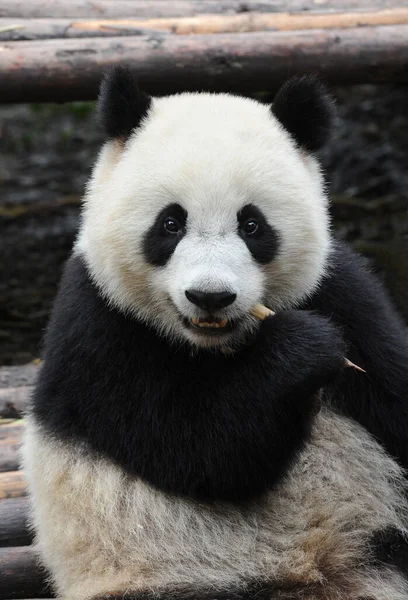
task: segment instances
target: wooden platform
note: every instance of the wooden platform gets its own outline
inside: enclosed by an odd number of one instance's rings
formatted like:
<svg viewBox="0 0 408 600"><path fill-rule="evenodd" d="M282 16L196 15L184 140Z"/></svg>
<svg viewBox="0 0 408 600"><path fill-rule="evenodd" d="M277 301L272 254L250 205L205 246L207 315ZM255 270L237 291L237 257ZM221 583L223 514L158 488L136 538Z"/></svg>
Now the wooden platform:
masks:
<svg viewBox="0 0 408 600"><path fill-rule="evenodd" d="M45 575L38 567L30 545L32 537L28 527L28 501L23 472L19 468L19 452L24 426L23 412L26 408L39 367L36 363L20 367L0 367L0 599L43 598L50 598L51 594L45 583Z"/></svg>
<svg viewBox="0 0 408 600"><path fill-rule="evenodd" d="M83 0L3 0L0 4L0 102L59 101L94 99L103 72L111 65L119 62L132 68L147 91L154 94L165 94L182 90L257 91L274 89L286 78L294 73L316 72L330 82L340 83L408 81L408 6L405 0L246 0L98 0L94 2Z"/></svg>

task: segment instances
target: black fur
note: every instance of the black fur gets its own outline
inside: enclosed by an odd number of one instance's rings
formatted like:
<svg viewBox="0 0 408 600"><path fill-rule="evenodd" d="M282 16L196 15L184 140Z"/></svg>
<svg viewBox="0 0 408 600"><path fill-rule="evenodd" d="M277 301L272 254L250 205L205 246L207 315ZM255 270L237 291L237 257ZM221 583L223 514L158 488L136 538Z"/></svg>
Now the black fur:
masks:
<svg viewBox="0 0 408 600"><path fill-rule="evenodd" d="M252 204L248 204L238 214L238 220L239 226L238 230L241 237L245 242L252 255L259 263L264 264L268 263L276 256L279 246L279 237L277 231L268 223L261 210ZM258 228L254 234L248 235L243 229L245 223L253 219L258 223Z"/></svg>
<svg viewBox="0 0 408 600"><path fill-rule="evenodd" d="M55 435L70 440L87 440L91 448L115 460L129 472L139 475L162 490L207 500L218 499L237 501L245 500L270 488L287 469L288 465L307 437L315 406L315 392L342 370L344 349L336 329L324 318L306 311L286 311L268 319L251 345L234 355L204 352L192 355L189 345L173 347L147 327L109 307L92 284L80 259L71 257L64 274L46 339L45 361L35 393L33 411L39 421Z"/></svg>
<svg viewBox="0 0 408 600"><path fill-rule="evenodd" d="M151 105L151 97L146 94L139 89L135 79L130 70L120 66L116 66L107 73L102 82L98 102L98 115L108 138L126 140L135 128L139 126L144 117L146 117Z"/></svg>
<svg viewBox="0 0 408 600"><path fill-rule="evenodd" d="M180 240L184 236L187 217L187 212L178 204L171 204L160 212L156 218L155 222L145 235L143 243L143 248L146 260L150 263L156 266L164 266L171 256ZM180 224L180 231L176 234L168 232L165 228L165 221L167 217L171 217Z"/></svg>
<svg viewBox="0 0 408 600"><path fill-rule="evenodd" d="M272 111L275 116L293 137L298 145L312 152L319 150L329 139L335 114L334 103L323 84L313 76L293 77L283 85L275 96L272 106Z"/></svg>
<svg viewBox="0 0 408 600"><path fill-rule="evenodd" d="M374 566L387 565L395 567L408 578L408 540L405 534L398 529L390 526L387 529L376 532L370 541L369 548L373 557L373 562Z"/></svg>
<svg viewBox="0 0 408 600"><path fill-rule="evenodd" d="M392 305L383 287L367 268L365 260L355 254L344 244L338 243L332 262L332 266L319 291L306 307L314 309L325 315L330 316L333 322L342 328L344 338L348 343L347 357L366 370L366 375L350 369L335 387L335 396L339 409L365 426L377 439L381 441L390 454L398 458L403 466L408 468L408 343L407 330Z"/></svg>

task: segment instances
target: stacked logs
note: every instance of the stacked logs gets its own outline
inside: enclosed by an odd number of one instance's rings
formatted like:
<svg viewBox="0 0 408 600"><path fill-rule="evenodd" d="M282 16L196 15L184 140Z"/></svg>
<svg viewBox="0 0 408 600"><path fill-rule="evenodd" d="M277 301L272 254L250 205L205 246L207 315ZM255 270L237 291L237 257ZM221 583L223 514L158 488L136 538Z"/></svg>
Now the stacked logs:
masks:
<svg viewBox="0 0 408 600"><path fill-rule="evenodd" d="M49 598L51 594L45 583L45 574L39 569L31 548L32 537L28 527L28 501L23 472L19 468L19 453L24 427L23 413L28 403L35 377L39 367L33 364L22 367L0 368L0 599L41 598Z"/></svg>
<svg viewBox="0 0 408 600"><path fill-rule="evenodd" d="M0 102L82 100L94 98L103 72L114 63L126 64L134 71L143 87L152 94L164 94L185 90L237 91L248 92L273 89L289 76L296 73L317 72L326 79L335 83L407 81L408 61L408 8L403 0L294 0L289 3L282 0L246 1L224 0L99 0L91 3L86 0L32 0L26 3L15 0L2 0L0 8Z"/></svg>

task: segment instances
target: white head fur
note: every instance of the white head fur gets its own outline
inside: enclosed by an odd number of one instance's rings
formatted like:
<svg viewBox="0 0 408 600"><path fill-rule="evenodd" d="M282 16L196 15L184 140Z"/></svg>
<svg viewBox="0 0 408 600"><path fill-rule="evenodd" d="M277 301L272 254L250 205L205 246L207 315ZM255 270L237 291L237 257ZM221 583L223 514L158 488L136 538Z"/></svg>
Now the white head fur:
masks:
<svg viewBox="0 0 408 600"><path fill-rule="evenodd" d="M317 161L310 152L300 146L267 106L253 100L224 94L186 94L150 99L149 109L126 140L120 135L106 142L100 154L87 189L76 251L84 256L91 276L103 295L120 310L130 312L173 339L188 340L197 346L218 347L233 346L243 338L243 333L258 326L249 311L260 301L275 310L294 306L315 290L324 273L330 248L330 229L325 190ZM164 266L157 266L147 263L142 241L160 212L170 204L180 204L188 214L185 234ZM255 205L278 234L279 244L276 256L266 264L257 263L238 232L237 213L248 204ZM217 312L216 317L235 321L239 326L220 336L199 332L185 324L193 318L205 317L205 312L187 299L185 292L191 289L207 292L229 291L237 296L235 302Z"/></svg>

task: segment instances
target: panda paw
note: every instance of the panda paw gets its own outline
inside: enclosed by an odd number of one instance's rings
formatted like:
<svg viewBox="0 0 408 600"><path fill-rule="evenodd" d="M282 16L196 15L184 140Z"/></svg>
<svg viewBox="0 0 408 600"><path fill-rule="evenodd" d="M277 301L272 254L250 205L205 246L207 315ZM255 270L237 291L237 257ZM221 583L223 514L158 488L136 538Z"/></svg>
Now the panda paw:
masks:
<svg viewBox="0 0 408 600"><path fill-rule="evenodd" d="M273 371L288 372L292 375L297 374L297 378L307 381L316 381L321 386L337 376L345 368L345 345L338 329L328 319L313 312L298 310L289 310L276 313L267 318L262 324L260 333L261 343L270 367Z"/></svg>

